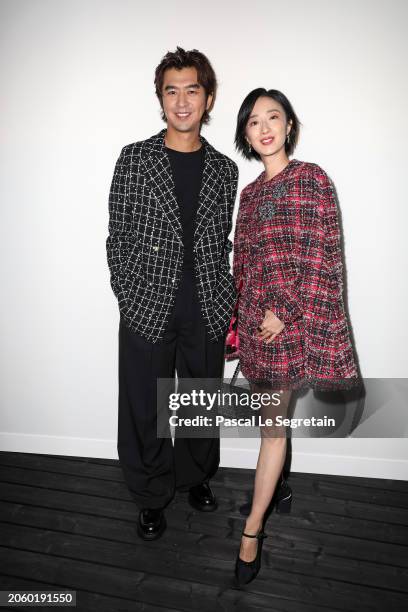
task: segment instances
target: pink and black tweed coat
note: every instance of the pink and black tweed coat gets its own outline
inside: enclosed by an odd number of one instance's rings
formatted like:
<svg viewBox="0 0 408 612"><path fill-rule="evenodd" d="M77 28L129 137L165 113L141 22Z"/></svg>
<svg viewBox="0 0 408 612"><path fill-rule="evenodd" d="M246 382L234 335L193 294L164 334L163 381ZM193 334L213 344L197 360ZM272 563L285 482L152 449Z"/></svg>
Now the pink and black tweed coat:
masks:
<svg viewBox="0 0 408 612"><path fill-rule="evenodd" d="M325 172L316 164L291 160L284 170L265 183L265 172L242 190L234 240L234 276L237 289L242 284L239 306L239 331L241 370L244 376L250 381L274 383L281 386L345 386L346 379L358 379L357 369L344 308L341 247L337 202L333 186ZM272 310L286 326L269 345L257 337L256 330L264 317L266 308Z"/></svg>

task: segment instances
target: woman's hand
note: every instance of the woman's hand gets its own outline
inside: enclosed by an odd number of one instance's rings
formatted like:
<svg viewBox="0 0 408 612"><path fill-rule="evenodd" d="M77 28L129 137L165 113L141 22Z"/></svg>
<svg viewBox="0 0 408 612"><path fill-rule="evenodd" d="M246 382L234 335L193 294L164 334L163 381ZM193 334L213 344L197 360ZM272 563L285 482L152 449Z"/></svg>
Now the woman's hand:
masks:
<svg viewBox="0 0 408 612"><path fill-rule="evenodd" d="M264 319L261 324L257 329L258 333L257 334L258 338L265 341L266 344L271 343L280 332L284 329L285 325L281 320L277 318L273 311L266 309Z"/></svg>

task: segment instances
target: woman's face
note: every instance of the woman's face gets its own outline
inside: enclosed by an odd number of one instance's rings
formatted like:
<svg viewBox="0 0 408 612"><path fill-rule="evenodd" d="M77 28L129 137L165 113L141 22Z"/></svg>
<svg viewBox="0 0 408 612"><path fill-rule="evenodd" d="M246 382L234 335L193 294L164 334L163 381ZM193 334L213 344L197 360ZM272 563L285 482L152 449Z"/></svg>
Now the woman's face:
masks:
<svg viewBox="0 0 408 612"><path fill-rule="evenodd" d="M276 154L284 149L285 142L287 135L290 131L290 125L287 121L284 110L280 103L268 97L259 97L255 104L248 120L245 133L247 141L258 154L262 157Z"/></svg>

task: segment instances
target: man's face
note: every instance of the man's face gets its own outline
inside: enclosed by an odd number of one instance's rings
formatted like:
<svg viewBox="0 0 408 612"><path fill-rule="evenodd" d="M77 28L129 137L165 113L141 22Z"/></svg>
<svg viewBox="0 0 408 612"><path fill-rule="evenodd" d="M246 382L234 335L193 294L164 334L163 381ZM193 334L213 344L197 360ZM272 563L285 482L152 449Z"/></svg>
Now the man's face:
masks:
<svg viewBox="0 0 408 612"><path fill-rule="evenodd" d="M162 102L163 110L167 120L168 127L179 132L193 132L199 130L201 120L204 112L210 108L212 100L212 95L209 95L207 99L205 89L198 83L197 76L197 70L193 67L187 67L179 70L172 68L166 70L164 74L162 93Z"/></svg>

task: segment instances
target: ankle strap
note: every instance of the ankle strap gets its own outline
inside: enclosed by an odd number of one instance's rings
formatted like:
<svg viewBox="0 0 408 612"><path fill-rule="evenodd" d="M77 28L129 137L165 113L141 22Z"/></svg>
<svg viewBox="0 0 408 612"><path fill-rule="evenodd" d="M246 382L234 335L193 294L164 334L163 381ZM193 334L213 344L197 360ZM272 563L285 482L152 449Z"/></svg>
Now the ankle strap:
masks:
<svg viewBox="0 0 408 612"><path fill-rule="evenodd" d="M262 531L255 535L247 534L244 532L242 532L242 535L246 537L253 538L261 539L262 538L267 538L268 536Z"/></svg>

